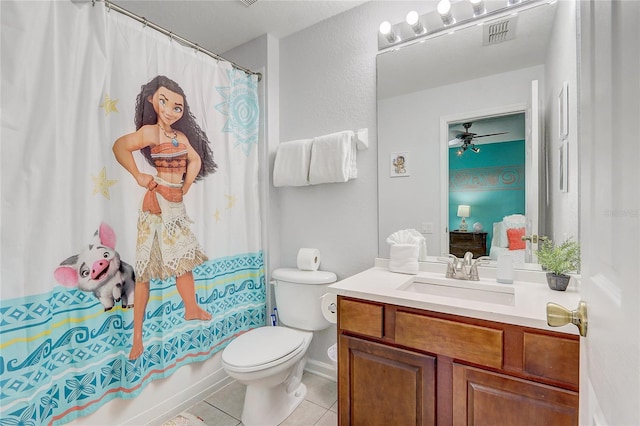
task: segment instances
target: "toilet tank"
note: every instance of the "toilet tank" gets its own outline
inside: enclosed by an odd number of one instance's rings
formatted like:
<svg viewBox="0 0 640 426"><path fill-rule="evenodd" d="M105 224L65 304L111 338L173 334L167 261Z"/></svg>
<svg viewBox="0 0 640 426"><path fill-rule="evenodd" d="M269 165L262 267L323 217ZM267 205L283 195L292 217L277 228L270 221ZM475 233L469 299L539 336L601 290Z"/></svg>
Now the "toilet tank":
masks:
<svg viewBox="0 0 640 426"><path fill-rule="evenodd" d="M279 320L282 325L309 331L326 329L331 324L323 317L321 309L321 298L327 291L327 287L338 279L334 272L320 271L306 271L289 268L280 268L273 271L272 277Z"/></svg>

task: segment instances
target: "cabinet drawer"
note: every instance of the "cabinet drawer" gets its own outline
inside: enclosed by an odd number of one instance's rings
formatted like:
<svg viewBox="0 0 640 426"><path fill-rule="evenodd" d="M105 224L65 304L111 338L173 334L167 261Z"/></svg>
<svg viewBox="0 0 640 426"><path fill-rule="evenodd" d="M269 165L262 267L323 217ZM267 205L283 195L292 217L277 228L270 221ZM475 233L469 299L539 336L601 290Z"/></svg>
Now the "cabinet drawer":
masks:
<svg viewBox="0 0 640 426"><path fill-rule="evenodd" d="M523 341L524 349L524 371L530 374L575 385L577 387L579 383L579 357L580 347L578 338L574 339L543 335L525 332Z"/></svg>
<svg viewBox="0 0 640 426"><path fill-rule="evenodd" d="M341 298L339 298L339 310L338 314L339 328L342 330L378 338L382 338L383 334L383 315L384 309L383 305Z"/></svg>
<svg viewBox="0 0 640 426"><path fill-rule="evenodd" d="M395 324L395 339L396 343L433 353L490 367L501 368L503 363L503 331L495 329L424 316L405 312L397 312Z"/></svg>

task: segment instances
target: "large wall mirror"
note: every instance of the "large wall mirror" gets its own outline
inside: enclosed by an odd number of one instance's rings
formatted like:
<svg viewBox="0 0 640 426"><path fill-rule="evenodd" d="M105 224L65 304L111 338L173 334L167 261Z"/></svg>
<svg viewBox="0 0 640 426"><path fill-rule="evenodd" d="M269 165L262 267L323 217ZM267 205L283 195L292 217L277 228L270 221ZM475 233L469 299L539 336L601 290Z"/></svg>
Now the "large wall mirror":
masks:
<svg viewBox="0 0 640 426"><path fill-rule="evenodd" d="M379 257L388 257L389 248L385 238L399 229L415 228L426 237L428 255L440 256L451 252L452 233L460 232L461 224L470 232L482 233L487 255L510 249L498 225L506 218L523 220L526 235L544 235L556 240L571 237L578 240L578 190L576 84L577 64L575 3L530 1L515 13L496 14L468 25L434 34L418 42L379 52L377 59L379 247ZM508 20L510 34L500 43L487 43L486 29L500 20ZM534 245L528 241L518 257L524 266L535 262Z"/></svg>

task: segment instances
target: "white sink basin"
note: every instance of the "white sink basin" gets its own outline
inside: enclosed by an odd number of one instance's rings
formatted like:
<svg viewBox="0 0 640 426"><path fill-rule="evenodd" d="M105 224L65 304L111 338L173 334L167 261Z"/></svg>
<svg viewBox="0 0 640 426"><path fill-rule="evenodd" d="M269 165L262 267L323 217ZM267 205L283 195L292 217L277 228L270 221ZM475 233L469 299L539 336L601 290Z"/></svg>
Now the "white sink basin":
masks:
<svg viewBox="0 0 640 426"><path fill-rule="evenodd" d="M514 287L510 285L481 280L479 281L472 281L460 280L443 277L417 275L410 281L398 287L398 290L422 294L427 294L490 303L513 306L515 302L515 294Z"/></svg>

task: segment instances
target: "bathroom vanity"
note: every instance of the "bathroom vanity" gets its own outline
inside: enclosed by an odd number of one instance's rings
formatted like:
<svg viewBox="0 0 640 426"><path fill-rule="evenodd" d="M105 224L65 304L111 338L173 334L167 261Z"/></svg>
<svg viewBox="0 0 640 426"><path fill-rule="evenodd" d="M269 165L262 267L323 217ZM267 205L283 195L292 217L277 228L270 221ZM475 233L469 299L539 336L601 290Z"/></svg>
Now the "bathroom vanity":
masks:
<svg viewBox="0 0 640 426"><path fill-rule="evenodd" d="M416 276L390 273L384 266L378 266L332 285L331 290L338 294L338 399L340 425L377 424L427 425L498 424L578 425L579 357L580 347L577 329L571 325L552 330L546 323L546 301L572 306L578 303L577 291L571 288L566 292L553 292L544 283L516 280L514 285L495 284L495 279L485 278L478 282L443 279L438 272L421 272Z"/></svg>

